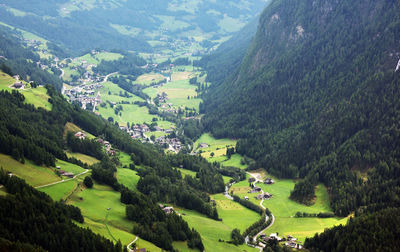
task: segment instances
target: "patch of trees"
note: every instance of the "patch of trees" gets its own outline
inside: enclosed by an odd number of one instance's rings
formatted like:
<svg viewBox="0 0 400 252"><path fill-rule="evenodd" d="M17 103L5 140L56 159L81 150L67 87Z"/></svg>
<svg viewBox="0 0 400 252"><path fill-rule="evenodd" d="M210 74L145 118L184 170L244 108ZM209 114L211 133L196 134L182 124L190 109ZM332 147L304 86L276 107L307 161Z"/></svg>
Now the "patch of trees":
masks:
<svg viewBox="0 0 400 252"><path fill-rule="evenodd" d="M271 224L272 220L272 215L269 210L270 209L266 209L262 214L259 220L254 223L249 227L246 229L242 235L245 237L248 236L252 239L253 236L257 234L262 230L269 226ZM268 216L269 217L267 221L266 220L266 216Z"/></svg>
<svg viewBox="0 0 400 252"><path fill-rule="evenodd" d="M72 152L77 152L89 155L94 157L100 160L105 156L105 154L102 148L102 145L94 139L87 139L89 138L81 139L75 137L73 132L68 132L67 137L67 144L70 148Z"/></svg>
<svg viewBox="0 0 400 252"><path fill-rule="evenodd" d="M296 218L307 218L311 217L326 218L331 218L335 216L333 212L327 212L313 213L301 212L297 212L295 215Z"/></svg>
<svg viewBox="0 0 400 252"><path fill-rule="evenodd" d="M231 240L234 245L240 245L244 243L245 241L245 237L242 235L241 234L239 229L236 228L232 230L231 235Z"/></svg>
<svg viewBox="0 0 400 252"><path fill-rule="evenodd" d="M223 166L217 165L217 167L220 166L218 169L218 171L221 175L226 176L232 177L233 180L237 182L242 181L246 179L246 172L243 170L239 168L235 167Z"/></svg>
<svg viewBox="0 0 400 252"><path fill-rule="evenodd" d="M182 58L178 58L172 62L172 64L177 65L185 66L188 65L192 65L192 63L189 59L188 57L184 57Z"/></svg>
<svg viewBox="0 0 400 252"><path fill-rule="evenodd" d="M210 164L207 160L200 156L194 156L182 154L178 154L176 155L170 155L167 157L169 162L172 167L179 167L196 172L196 178L188 178L184 177L186 182L193 187L202 191L205 191L211 194L220 193L225 190L225 186L221 175L215 164Z"/></svg>
<svg viewBox="0 0 400 252"><path fill-rule="evenodd" d="M120 243L115 245L109 240L94 233L88 229L84 229L77 226L72 222L73 219L79 222L83 223L83 218L78 208L60 203L54 203L50 197L28 185L22 180L14 176L10 177L2 168L0 171L0 183L7 189L8 196L0 196L0 247L19 247L29 251L33 247L41 247L37 251L45 250L50 251L113 251L118 252L122 251L122 247ZM32 246L27 245L32 243Z"/></svg>
<svg viewBox="0 0 400 252"><path fill-rule="evenodd" d="M397 208L390 208L370 214L368 214L355 218L351 218L346 226L341 225L327 230L320 234L315 234L314 238L307 238L304 245L309 251L388 251L392 251L400 247L400 242L397 238L400 234L400 210Z"/></svg>
<svg viewBox="0 0 400 252"><path fill-rule="evenodd" d="M122 75L127 75L136 76L136 77L144 73L144 70L140 67L146 65L146 61L142 58L136 55L132 54L125 54L123 58L117 60L109 61L102 61L97 67L93 68L93 72L105 75L112 73L117 72ZM135 82L136 79L131 80Z"/></svg>
<svg viewBox="0 0 400 252"><path fill-rule="evenodd" d="M202 111L207 113L202 120L205 129L218 137L240 138L236 147L238 153L255 159L256 163L251 168L267 167L268 172L280 177L305 179L293 190L291 198L301 202L310 202L314 194L314 188L320 181L330 188L331 203L336 215L345 216L361 207L374 204L385 206L399 206L399 201L393 192L399 191L398 167L400 154L398 146L400 136L395 129L399 127L400 117L400 107L398 102L400 74L394 71L398 58L387 56L387 52L397 45L393 38L398 32L399 24L394 21L400 19L400 5L396 2L374 1L370 0L336 5L327 16L322 15L323 7L288 0L284 0L266 9L260 19L259 31L239 69L221 84L213 85L204 96ZM296 21L309 20L306 30L312 31L312 36L301 36L293 40L289 37L296 28L293 16ZM365 181L355 174L357 170L369 171ZM273 24L269 21L275 13L279 13L280 24ZM374 40L369 39L379 33L379 37ZM365 12L355 11L365 8ZM269 57L260 58L261 54Z"/></svg>
<svg viewBox="0 0 400 252"><path fill-rule="evenodd" d="M136 96L140 97L145 100L149 99L149 96L142 91L145 87L145 86L137 84L133 84L132 82L128 81L123 77L119 76L121 77L110 77L109 80L110 81L116 84L122 89L126 91L136 95Z"/></svg>
<svg viewBox="0 0 400 252"><path fill-rule="evenodd" d="M245 200L236 195L232 195L234 201L237 202L247 208L251 210L256 212L261 215L265 212L264 211L260 206L253 203L248 200Z"/></svg>

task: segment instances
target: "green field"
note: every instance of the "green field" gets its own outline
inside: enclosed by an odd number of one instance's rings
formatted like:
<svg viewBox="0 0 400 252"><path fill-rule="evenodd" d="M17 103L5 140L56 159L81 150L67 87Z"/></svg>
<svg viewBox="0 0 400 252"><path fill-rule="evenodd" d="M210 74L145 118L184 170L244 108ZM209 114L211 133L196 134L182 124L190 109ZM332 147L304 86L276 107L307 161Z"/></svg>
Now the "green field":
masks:
<svg viewBox="0 0 400 252"><path fill-rule="evenodd" d="M129 188L130 190L137 191L137 189L136 187L138 182L140 178L136 173L136 171L131 170L127 168L118 168L117 171L117 178L119 182L120 183Z"/></svg>
<svg viewBox="0 0 400 252"><path fill-rule="evenodd" d="M86 170L77 165L70 163L67 162L62 160L57 159L56 164L56 166L60 166L60 169L69 172L71 172L75 175L79 174L85 171Z"/></svg>
<svg viewBox="0 0 400 252"><path fill-rule="evenodd" d="M48 100L50 98L47 94L47 90L43 87L32 88L31 89L29 84L23 81L22 81L26 86L26 88L22 90L17 90L20 92L25 96L25 103L32 104L37 108L39 107L43 108L47 110L51 110L53 105L49 103ZM12 85L16 82L15 79L8 75L4 73L0 70L0 90L4 90L9 91L15 90L16 89L9 87Z"/></svg>
<svg viewBox="0 0 400 252"><path fill-rule="evenodd" d="M148 73L140 76L136 79L135 83L145 85L150 85L151 83L160 81L165 79L166 78L162 75L158 73Z"/></svg>
<svg viewBox="0 0 400 252"><path fill-rule="evenodd" d="M201 235L203 243L205 247L205 251L215 252L222 251L222 252L229 251L253 251L255 252L259 250L250 247L246 245L236 246L229 244L225 242L219 242L219 239L226 241L230 241L230 236L232 229L236 227L237 225L242 226L249 226L259 218L258 214L252 212L242 207L241 210L227 210L223 210L218 205L218 209L220 216L225 216L229 211L233 211L232 214L236 215L244 216L239 214L241 212L246 214L250 213L251 216L255 216L251 223L245 223L250 219L246 217L246 221L241 219L234 220L229 218L227 220L219 221L213 220L202 215L197 212L189 210L180 210L179 213L184 214L183 217L188 223L191 228L195 228ZM231 202L234 204L241 206L237 203Z"/></svg>
<svg viewBox="0 0 400 252"><path fill-rule="evenodd" d="M2 154L0 154L0 167L23 179L28 183L33 186L37 186L44 185L55 182L62 180L56 174L54 170L55 169L35 165L34 163L26 159L25 160L25 165L17 161L10 156Z"/></svg>
<svg viewBox="0 0 400 252"><path fill-rule="evenodd" d="M105 224L105 219L108 213L107 224L108 225L129 233L132 228L132 222L125 218L125 205L120 202L120 193L113 190L112 188L95 183L92 189L81 189L71 197L68 203L76 206L80 208L85 219L89 219L94 222ZM125 239L127 237L121 237L121 240L124 244L128 244L135 235L131 235L131 238Z"/></svg>
<svg viewBox="0 0 400 252"><path fill-rule="evenodd" d="M226 155L222 156L218 156L211 158L208 159L213 162L215 161L220 163L224 166L229 167L227 166L236 167L242 169L246 169L248 165L244 164L241 164L242 155L241 157L241 155L236 153L237 154L232 155L230 159L228 159ZM226 153L226 150L225 151Z"/></svg>
<svg viewBox="0 0 400 252"><path fill-rule="evenodd" d="M219 148L226 148L226 146L230 146L233 147L235 146L237 141L236 140L226 139L217 139L212 136L208 133L204 133L195 143L195 147L198 148L199 144L202 143L206 143L210 146L207 148L206 148L201 149L205 152L211 151L215 150Z"/></svg>
<svg viewBox="0 0 400 252"><path fill-rule="evenodd" d="M40 188L37 190L44 192L50 196L54 201L58 201L62 199L65 200L65 199L68 195L74 191L77 185L77 181L75 180L69 180L69 181L61 183L56 184L51 186Z"/></svg>
<svg viewBox="0 0 400 252"><path fill-rule="evenodd" d="M80 153L78 153L66 152L68 158L73 157L83 162L84 163L88 163L86 164L91 165L99 162L101 161L93 157Z"/></svg>
<svg viewBox="0 0 400 252"><path fill-rule="evenodd" d="M290 191L293 190L295 183L293 180L279 180L274 178L276 184L270 185L266 185L262 183L258 183L257 186L261 187L264 191L273 194L272 198L264 201L263 205L271 211L275 217L275 222L273 226L265 232L268 236L271 233L277 232L281 235L291 235L302 241L318 232L322 232L326 228L341 224L345 224L347 222L347 218L294 218L296 212L318 213L321 212L333 212L329 205L329 198L326 187L321 184L316 187L316 200L314 205L308 206L295 202L289 199ZM249 176L247 176L246 180L236 184L231 189L235 194L241 197L248 196L253 203L259 204L260 201L254 198L257 194L253 194L247 193L250 189L248 181Z"/></svg>

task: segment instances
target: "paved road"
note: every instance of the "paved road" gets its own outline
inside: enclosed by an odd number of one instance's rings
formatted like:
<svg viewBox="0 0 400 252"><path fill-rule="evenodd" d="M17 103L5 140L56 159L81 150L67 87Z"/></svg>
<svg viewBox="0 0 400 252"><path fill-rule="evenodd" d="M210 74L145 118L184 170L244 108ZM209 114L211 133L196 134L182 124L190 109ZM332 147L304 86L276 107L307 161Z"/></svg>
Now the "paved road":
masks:
<svg viewBox="0 0 400 252"><path fill-rule="evenodd" d="M81 173L76 175L72 178L68 179L64 179L60 181L55 182L48 184L34 187L36 188L36 189L50 186L61 183L67 182L72 180L78 177L79 176L80 176L87 173L90 170L85 170L85 171Z"/></svg>
<svg viewBox="0 0 400 252"><path fill-rule="evenodd" d="M109 77L112 75L117 74L119 73L117 72L113 72L115 73L111 73L105 76L104 80L101 82L103 83L107 82Z"/></svg>
<svg viewBox="0 0 400 252"><path fill-rule="evenodd" d="M275 218L273 214L271 212L271 215L272 219L270 224L264 229L262 230L253 237L253 242L255 242L257 241L257 237L261 235L263 233L273 225L275 221ZM253 186L255 186L257 182L263 182L258 179L261 177L260 174L256 173L251 173L247 172L248 174L254 178L255 178L255 181L253 182ZM261 246L257 246L255 247L259 248L261 252L265 246L265 245L261 243ZM260 203L260 205L264 210L266 209L263 205L263 203L264 199L262 199ZM269 216L266 216L265 222L267 222L269 220ZM248 245L249 237L248 238L247 236L245 240ZM264 192L265 191L261 190L261 193L264 194Z"/></svg>
<svg viewBox="0 0 400 252"><path fill-rule="evenodd" d="M127 245L127 248L129 252L133 252L132 248L131 250L130 247L131 245L137 241L139 237L137 235L136 237L131 243Z"/></svg>

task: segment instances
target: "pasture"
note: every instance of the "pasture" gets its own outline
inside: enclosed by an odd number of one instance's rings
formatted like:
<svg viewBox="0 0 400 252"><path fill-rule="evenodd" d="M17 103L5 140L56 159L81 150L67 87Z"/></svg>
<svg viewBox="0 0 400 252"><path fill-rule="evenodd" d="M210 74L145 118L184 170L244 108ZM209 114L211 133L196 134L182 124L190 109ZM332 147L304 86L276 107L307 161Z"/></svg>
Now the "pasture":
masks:
<svg viewBox="0 0 400 252"><path fill-rule="evenodd" d="M60 183L46 187L36 189L47 194L55 201L63 200L76 189L77 185L77 181L75 180L69 180L69 181L61 183Z"/></svg>
<svg viewBox="0 0 400 252"><path fill-rule="evenodd" d="M91 165L99 162L101 161L93 157L80 153L78 153L66 152L67 157L69 158L73 157L83 162L84 163L88 163L86 164Z"/></svg>
<svg viewBox="0 0 400 252"><path fill-rule="evenodd" d="M60 170L62 170L73 173L75 175L79 174L85 171L86 170L77 165L61 160L57 159L56 162L56 166L60 166Z"/></svg>
<svg viewBox="0 0 400 252"><path fill-rule="evenodd" d="M26 85L25 89L18 89L18 91L24 95L25 97L25 103L34 105L36 108L40 107L45 109L49 111L52 109L52 104L49 103L48 100L50 98L47 94L47 89L41 86L36 88L31 88L29 84L27 82L23 81L21 82ZM6 74L0 70L0 90L5 90L10 92L13 90L17 90L15 89L10 87L17 81L14 78Z"/></svg>
<svg viewBox="0 0 400 252"><path fill-rule="evenodd" d="M131 170L127 168L118 168L117 171L117 175L116 175L119 182L131 190L136 191L137 191L137 188L136 187L138 182L140 178L137 174L136 171Z"/></svg>
<svg viewBox="0 0 400 252"><path fill-rule="evenodd" d="M152 83L161 81L165 79L166 78L162 75L158 73L147 73L149 74L144 74L138 77L134 83L145 85L149 85Z"/></svg>
<svg viewBox="0 0 400 252"><path fill-rule="evenodd" d="M218 156L213 158L209 158L209 160L213 162L215 161L220 163L224 166L229 167L236 167L242 169L246 169L248 165L244 164L241 164L242 155L236 153L232 155L230 159L227 159L227 155L226 157L224 152L224 156Z"/></svg>
<svg viewBox="0 0 400 252"><path fill-rule="evenodd" d="M135 239L136 235L130 233L133 225L133 222L125 218L125 204L120 202L120 193L115 191L110 187L95 183L93 189L87 189L81 188L75 193L73 195L67 203L78 207L82 210L82 214L85 218L85 223L77 225L84 227L89 227L92 231L101 235L115 242L121 240L122 244L126 245ZM137 243L139 247L152 251L160 251L162 250L153 244L141 239L139 239Z"/></svg>
<svg viewBox="0 0 400 252"><path fill-rule="evenodd" d="M32 161L25 159L25 165L17 161L10 156L2 154L0 154L0 165L3 169L12 173L20 178L25 180L29 184L33 186L39 186L44 185L55 182L59 181L62 179L56 175L54 169L46 167L35 165Z"/></svg>
<svg viewBox="0 0 400 252"><path fill-rule="evenodd" d="M182 214L183 219L188 222L189 226L196 229L201 235L203 243L205 247L205 251L219 251L223 252L228 251L234 251L241 252L245 251L252 252L260 251L245 245L237 246L223 242L219 242L220 239L224 241L229 241L231 232L233 228L232 225L236 226L236 224L230 223L233 221L228 219L228 224L223 220L222 222L211 219L195 211L185 209L178 212ZM251 223L246 223L240 219L236 219L236 223L240 223L239 226L251 225ZM218 212L220 215L224 216L225 214L224 210ZM254 222L258 219L255 218L253 222Z"/></svg>
<svg viewBox="0 0 400 252"><path fill-rule="evenodd" d="M307 237L313 236L316 233L322 232L326 228L341 224L345 224L347 222L347 218L340 218L336 217L332 218L294 218L296 212L304 212L311 213L328 212L332 211L329 204L329 196L326 187L320 183L316 188L316 197L315 204L311 206L307 206L296 202L289 199L290 191L294 189L295 181L287 179L281 180L274 178L276 184L270 185L266 185L262 183L257 183L257 186L261 187L264 191L273 194L272 198L263 202L263 205L271 211L275 217L275 224L265 232L268 236L271 233L278 232L280 236L285 235L291 235L302 241ZM251 201L256 204L260 204L260 201L254 198L258 193L249 194L248 192L250 189L248 181L249 175L245 181L233 185L230 191L241 197L248 196Z"/></svg>

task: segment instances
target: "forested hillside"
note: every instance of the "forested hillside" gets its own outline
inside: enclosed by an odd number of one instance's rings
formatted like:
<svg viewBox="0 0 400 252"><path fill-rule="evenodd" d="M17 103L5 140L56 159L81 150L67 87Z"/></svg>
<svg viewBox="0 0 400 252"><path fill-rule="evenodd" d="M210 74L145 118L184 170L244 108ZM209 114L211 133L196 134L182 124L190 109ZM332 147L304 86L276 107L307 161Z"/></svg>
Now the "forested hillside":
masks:
<svg viewBox="0 0 400 252"><path fill-rule="evenodd" d="M18 74L20 78L26 81L33 81L39 84L39 83L43 85L50 84L54 86L60 91L62 87L62 83L61 79L54 75L48 72L43 70L35 64L41 60L39 55L26 48L22 44L22 38L17 36L19 33L8 28L0 26L0 69L10 75Z"/></svg>
<svg viewBox="0 0 400 252"><path fill-rule="evenodd" d="M251 41L255 34L257 30L258 20L257 16L253 21L248 24L244 27L230 39L219 46L216 51L209 55L206 55L196 62L194 62L194 65L201 67L206 71L208 75L206 80L215 84L220 84L229 76L240 66L242 60L245 55L247 50L250 45Z"/></svg>
<svg viewBox="0 0 400 252"><path fill-rule="evenodd" d="M0 0L0 21L16 27L30 31L75 52L80 52L96 48L107 49L120 49L147 52L152 50L149 40L154 40L159 42L162 37L164 41L182 39L188 42L193 35L202 39L205 47L213 46L215 42L211 42L238 30L255 15L259 13L265 5L265 0L251 1L247 0L235 1L202 1L196 0L184 1L180 0L170 1L156 0L158 1L145 2L137 0L127 1L119 0L111 1L78 1L64 0L50 1L26 0L20 1Z"/></svg>
<svg viewBox="0 0 400 252"><path fill-rule="evenodd" d="M399 92L400 72L394 72L400 56L399 40L400 30L400 4L396 1L377 1L365 0L353 2L274 0L262 14L256 36L238 72L231 76L221 85L214 85L204 97L204 126L216 136L238 138L237 152L257 159L255 168L262 167L276 176L292 178L306 178L296 186L291 198L306 203L311 203L314 196L314 187L320 180L330 188L332 206L337 215L345 215L363 206L373 206L378 209L388 205L399 206L399 182L400 166L399 162L400 122Z"/></svg>

